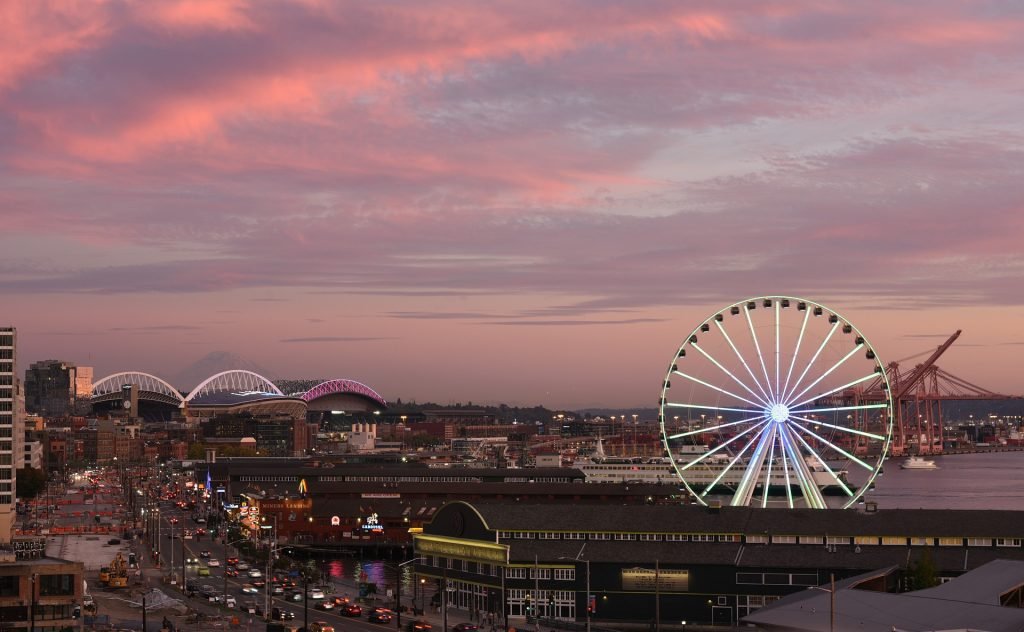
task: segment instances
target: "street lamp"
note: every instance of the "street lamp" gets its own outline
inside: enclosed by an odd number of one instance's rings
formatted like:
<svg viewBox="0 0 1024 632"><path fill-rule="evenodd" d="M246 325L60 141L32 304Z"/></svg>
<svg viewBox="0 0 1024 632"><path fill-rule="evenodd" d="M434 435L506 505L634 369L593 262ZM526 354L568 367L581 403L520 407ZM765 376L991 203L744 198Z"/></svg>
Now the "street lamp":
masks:
<svg viewBox="0 0 1024 632"><path fill-rule="evenodd" d="M420 561L424 558L417 557L400 563L396 565L396 614L397 628L401 631L401 586L402 582L401 571L402 567L415 562Z"/></svg>
<svg viewBox="0 0 1024 632"><path fill-rule="evenodd" d="M825 588L818 586L811 586L807 588L810 590L818 590L824 592L829 593L830 597L830 632L835 632L836 628L835 623L835 608L836 594L834 574L830 572L830 588Z"/></svg>
<svg viewBox="0 0 1024 632"><path fill-rule="evenodd" d="M564 557L557 558L563 560L581 561L585 563L585 612L586 632L591 632L591 615L590 560L582 558L587 543L583 543L578 553L574 558Z"/></svg>

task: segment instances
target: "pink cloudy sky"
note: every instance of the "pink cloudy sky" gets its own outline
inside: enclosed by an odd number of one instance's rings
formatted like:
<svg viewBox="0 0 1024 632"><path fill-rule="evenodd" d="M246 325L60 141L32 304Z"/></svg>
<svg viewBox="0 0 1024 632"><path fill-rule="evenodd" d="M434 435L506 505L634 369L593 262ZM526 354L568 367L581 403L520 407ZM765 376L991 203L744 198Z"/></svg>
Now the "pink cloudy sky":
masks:
<svg viewBox="0 0 1024 632"><path fill-rule="evenodd" d="M236 353L285 377L348 377L366 382L391 399L628 406L653 405L668 361L681 340L715 308L752 295L787 294L811 297L849 316L888 360L923 351L959 327L966 331L940 365L964 378L1004 392L1024 392L1019 369L1024 338L1024 8L1016 2L493 2L166 1L6 2L0 5L0 319L20 328L20 365L50 356L95 365L98 375L133 368L171 377L212 349Z"/></svg>

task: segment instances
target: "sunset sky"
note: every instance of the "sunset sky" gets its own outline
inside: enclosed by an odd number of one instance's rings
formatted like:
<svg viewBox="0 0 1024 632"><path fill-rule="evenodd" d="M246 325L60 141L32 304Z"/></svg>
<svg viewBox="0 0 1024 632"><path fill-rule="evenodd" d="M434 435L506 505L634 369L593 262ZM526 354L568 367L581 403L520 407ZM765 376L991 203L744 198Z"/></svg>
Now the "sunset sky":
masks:
<svg viewBox="0 0 1024 632"><path fill-rule="evenodd" d="M25 2L0 3L0 321L19 328L19 365L51 357L94 366L98 377L121 370L145 370L169 379L212 350L236 354L285 378L351 378L367 383L387 398L579 407L652 405L678 343L715 310L749 296L784 294L812 298L850 317L887 362L928 350L958 328L965 332L939 365L992 390L1021 394L1024 344L1024 4L1017 2L662 2L544 1L360 2L233 0Z"/></svg>

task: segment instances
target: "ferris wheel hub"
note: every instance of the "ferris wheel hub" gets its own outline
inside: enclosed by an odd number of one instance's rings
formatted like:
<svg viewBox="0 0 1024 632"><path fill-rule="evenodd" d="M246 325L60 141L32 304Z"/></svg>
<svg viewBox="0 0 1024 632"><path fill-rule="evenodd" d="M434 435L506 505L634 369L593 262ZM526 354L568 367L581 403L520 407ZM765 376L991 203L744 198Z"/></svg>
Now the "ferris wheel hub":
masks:
<svg viewBox="0 0 1024 632"><path fill-rule="evenodd" d="M780 403L772 406L769 412L769 415L774 422L779 423L786 421L789 417L789 408L785 405Z"/></svg>

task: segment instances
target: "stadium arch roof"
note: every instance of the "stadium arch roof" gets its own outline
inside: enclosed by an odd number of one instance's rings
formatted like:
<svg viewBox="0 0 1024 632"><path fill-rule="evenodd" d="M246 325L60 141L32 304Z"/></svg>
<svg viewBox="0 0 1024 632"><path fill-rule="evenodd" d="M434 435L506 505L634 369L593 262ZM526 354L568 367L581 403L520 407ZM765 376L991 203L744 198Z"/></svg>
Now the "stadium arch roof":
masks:
<svg viewBox="0 0 1024 632"><path fill-rule="evenodd" d="M126 384L138 385L140 398L176 406L180 405L185 400L181 393L167 382L160 378L147 373L135 371L127 371L109 375L94 383L91 398L91 402L97 403L121 398L121 388Z"/></svg>
<svg viewBox="0 0 1024 632"><path fill-rule="evenodd" d="M333 379L321 383L302 394L301 398L307 402L333 395L356 395L374 402L385 408L387 404L383 397L367 385L353 380L343 379Z"/></svg>
<svg viewBox="0 0 1024 632"><path fill-rule="evenodd" d="M244 393L261 393L269 395L284 396L281 390L265 377L251 371L243 370L230 370L219 373L208 378L194 388L183 401L187 403L197 398L223 393L239 392Z"/></svg>

